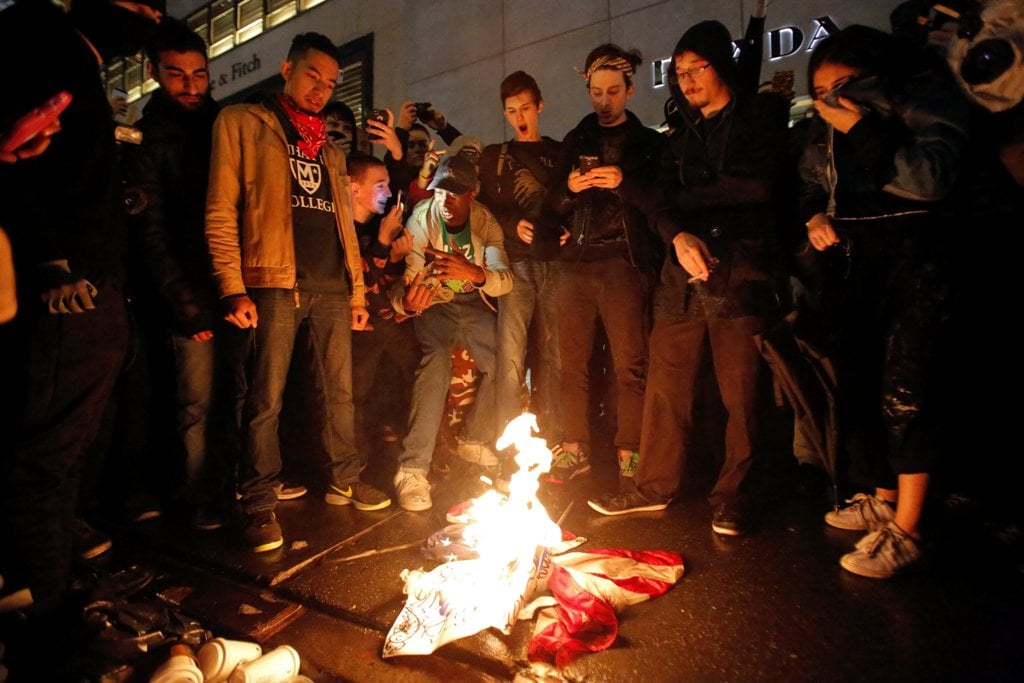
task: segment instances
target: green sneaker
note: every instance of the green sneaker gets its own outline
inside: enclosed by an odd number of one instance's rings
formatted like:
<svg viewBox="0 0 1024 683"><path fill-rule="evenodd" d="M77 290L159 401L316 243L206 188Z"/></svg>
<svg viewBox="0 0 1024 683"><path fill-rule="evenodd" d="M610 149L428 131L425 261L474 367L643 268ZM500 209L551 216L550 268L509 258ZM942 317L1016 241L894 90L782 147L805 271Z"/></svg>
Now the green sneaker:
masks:
<svg viewBox="0 0 1024 683"><path fill-rule="evenodd" d="M555 458L550 472L543 477L546 482L557 484L563 484L588 473L591 469L588 458L581 447L577 452L562 449L558 452L553 451Z"/></svg>
<svg viewBox="0 0 1024 683"><path fill-rule="evenodd" d="M638 450L633 450L619 449L617 452L620 475L623 477L633 477L637 471L640 454Z"/></svg>
<svg viewBox="0 0 1024 683"><path fill-rule="evenodd" d="M325 501L332 505L345 505L352 504L357 510L366 511L378 510L390 506L392 500L385 493L366 483L358 480L344 485L332 484L325 495Z"/></svg>

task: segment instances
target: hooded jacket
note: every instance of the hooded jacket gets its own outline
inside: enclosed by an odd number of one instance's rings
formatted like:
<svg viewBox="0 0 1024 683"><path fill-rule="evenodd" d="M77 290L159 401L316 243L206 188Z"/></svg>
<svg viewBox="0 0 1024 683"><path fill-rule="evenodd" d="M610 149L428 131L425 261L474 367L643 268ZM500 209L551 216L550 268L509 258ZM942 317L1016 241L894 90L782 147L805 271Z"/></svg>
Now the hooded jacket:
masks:
<svg viewBox="0 0 1024 683"><path fill-rule="evenodd" d="M141 252L148 278L156 287L172 315L175 331L185 337L211 328L219 316L216 285L212 276L204 226L213 123L221 107L208 97L197 111L188 111L173 101L160 89L155 92L143 111L143 117L137 124L144 137L139 146L126 146L123 154L125 179L130 192L134 191L137 214L133 221L135 241Z"/></svg>
<svg viewBox="0 0 1024 683"><path fill-rule="evenodd" d="M470 206L469 225L474 253L474 263L484 269L485 283L476 289L486 304L493 309L487 298L501 296L511 291L513 284L513 274L509 266L501 227L489 210L477 201L473 201ZM392 304L399 313L407 315L402 304L406 287L425 266L425 247L444 250L440 204L433 197L417 204L405 226L413 240L412 251L406 256L406 268L403 280L397 283L391 293ZM452 289L438 285L435 289L433 305L446 303L456 296Z"/></svg>
<svg viewBox="0 0 1024 683"><path fill-rule="evenodd" d="M968 142L969 108L966 101L949 80L925 70L901 80L899 85L872 77L850 81L842 87L841 94L864 108L866 115L844 135L838 134L820 117L812 122L811 140L802 153L799 170L802 181L799 206L801 220L805 222L820 211L842 218L878 217L916 211L920 212L948 208L946 200L955 183Z"/></svg>
<svg viewBox="0 0 1024 683"><path fill-rule="evenodd" d="M729 318L753 315L765 316L778 309L773 281L778 271L777 185L786 160L787 103L776 95L754 95L738 87L738 71L732 58L728 31L719 23L710 21L694 25L678 43L674 55L690 50L704 57L733 92L731 101L711 119L704 120L700 111L690 108L675 79L670 79L670 89L682 115L684 125L670 134L669 145L676 163L674 185L668 192L668 203L672 208L671 220L660 220L657 227L671 254L662 273L663 291L656 295L656 307L694 315ZM684 231L702 239L717 262L707 283L688 283L689 275L678 265L671 244L675 236Z"/></svg>
<svg viewBox="0 0 1024 683"><path fill-rule="evenodd" d="M618 166L622 169L623 181L615 190L592 188L577 194L567 188L567 179L581 155L600 156L602 131L596 114L587 115L564 139L553 185L548 196L549 204L557 214L567 218L571 234L563 250L563 260L570 261L587 260L594 251L591 247L591 233L595 231L597 221L622 226L630 263L641 270L656 270L662 259L662 250L651 229L659 208L657 204L645 201L648 191L670 176L671 161L663 135L643 125L632 112L627 111L626 136Z"/></svg>

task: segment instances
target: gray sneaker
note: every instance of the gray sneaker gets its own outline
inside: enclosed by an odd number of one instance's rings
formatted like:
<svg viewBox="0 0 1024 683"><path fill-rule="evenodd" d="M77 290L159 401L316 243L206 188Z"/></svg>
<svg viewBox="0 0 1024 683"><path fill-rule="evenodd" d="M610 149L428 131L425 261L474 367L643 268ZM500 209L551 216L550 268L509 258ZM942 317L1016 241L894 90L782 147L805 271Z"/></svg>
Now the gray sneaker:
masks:
<svg viewBox="0 0 1024 683"><path fill-rule="evenodd" d="M306 486L299 484L293 484L285 482L279 482L273 486L276 497L280 501L287 501L297 499L306 495L308 491Z"/></svg>
<svg viewBox="0 0 1024 683"><path fill-rule="evenodd" d="M458 440L457 453L460 458L468 462L478 464L486 468L499 466L499 459L492 449L485 443L477 441L468 441Z"/></svg>
<svg viewBox="0 0 1024 683"><path fill-rule="evenodd" d="M430 492L430 485L424 473L419 472L399 470L394 479L395 488L399 504L403 509L411 511L422 511L432 508L432 502Z"/></svg>
<svg viewBox="0 0 1024 683"><path fill-rule="evenodd" d="M627 491L616 494L602 495L587 501L588 506L600 514L611 516L623 515L633 513L665 510L668 506L670 501L666 499L650 499L634 487Z"/></svg>
<svg viewBox="0 0 1024 683"><path fill-rule="evenodd" d="M846 501L849 505L837 511L829 511L825 516L826 523L833 527L846 530L863 531L876 531L886 526L894 517L894 509L881 498L862 493L858 493Z"/></svg>
<svg viewBox="0 0 1024 683"><path fill-rule="evenodd" d="M352 504L357 510L366 511L380 510L391 505L391 498L371 485L358 480L345 485L331 484L325 495L325 500L328 504L337 505L345 505Z"/></svg>
<svg viewBox="0 0 1024 683"><path fill-rule="evenodd" d="M840 564L844 569L858 575L871 578L886 579L919 567L922 559L922 552L918 543L895 524L891 522L882 528L867 535L857 543L856 550L841 557Z"/></svg>

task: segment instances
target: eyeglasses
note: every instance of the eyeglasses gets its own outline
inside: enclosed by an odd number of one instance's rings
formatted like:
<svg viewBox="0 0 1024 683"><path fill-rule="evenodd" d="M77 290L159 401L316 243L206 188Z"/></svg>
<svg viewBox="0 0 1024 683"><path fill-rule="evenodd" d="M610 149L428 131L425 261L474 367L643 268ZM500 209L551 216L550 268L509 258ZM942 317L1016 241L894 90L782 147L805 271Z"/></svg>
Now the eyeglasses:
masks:
<svg viewBox="0 0 1024 683"><path fill-rule="evenodd" d="M695 81L703 76L711 64L704 64L704 65L691 68L681 73L676 72L670 73L670 79L677 83L681 82L687 78Z"/></svg>

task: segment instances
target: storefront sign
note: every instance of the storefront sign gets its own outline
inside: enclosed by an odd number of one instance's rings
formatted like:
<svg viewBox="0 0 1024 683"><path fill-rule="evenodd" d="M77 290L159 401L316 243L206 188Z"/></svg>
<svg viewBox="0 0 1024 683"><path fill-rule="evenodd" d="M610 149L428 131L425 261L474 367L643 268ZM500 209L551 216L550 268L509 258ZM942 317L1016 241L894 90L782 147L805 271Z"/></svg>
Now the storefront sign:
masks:
<svg viewBox="0 0 1024 683"><path fill-rule="evenodd" d="M802 50L809 53L813 51L820 41L838 31L839 27L829 15L813 19L813 25L810 30L810 38L805 41L805 33L800 27L789 25L780 27L767 31L765 37L768 54L768 61L775 62L797 54ZM652 66L652 87L659 88L667 85L669 71L672 67L672 58L653 59ZM734 58L739 56L739 41L734 41Z"/></svg>

